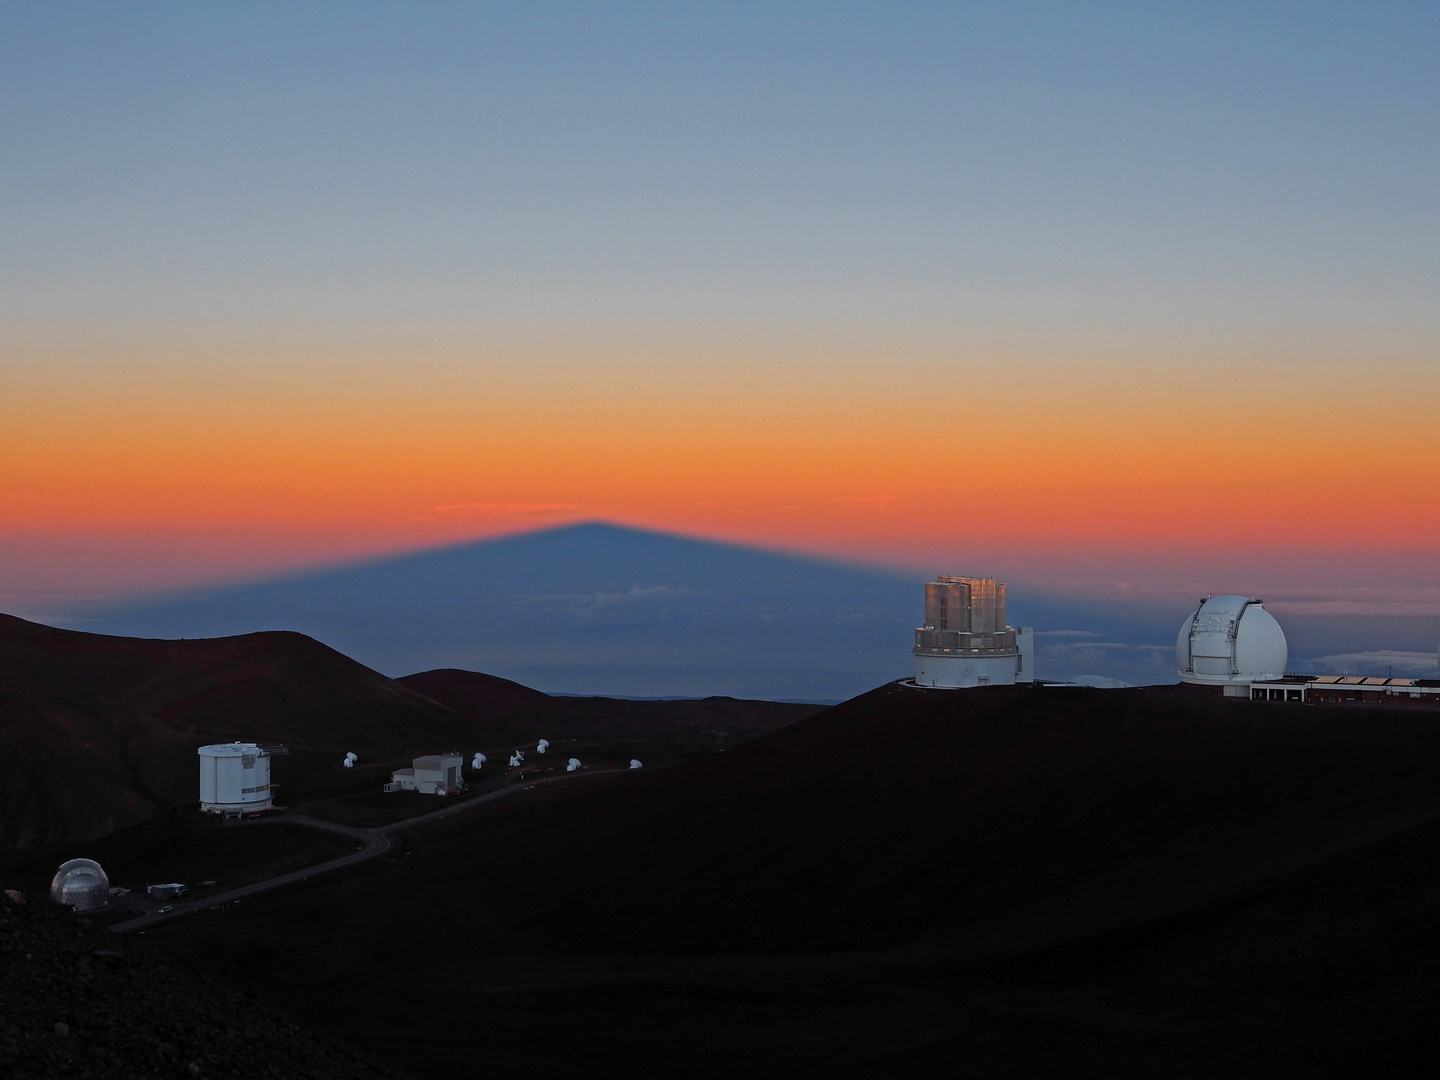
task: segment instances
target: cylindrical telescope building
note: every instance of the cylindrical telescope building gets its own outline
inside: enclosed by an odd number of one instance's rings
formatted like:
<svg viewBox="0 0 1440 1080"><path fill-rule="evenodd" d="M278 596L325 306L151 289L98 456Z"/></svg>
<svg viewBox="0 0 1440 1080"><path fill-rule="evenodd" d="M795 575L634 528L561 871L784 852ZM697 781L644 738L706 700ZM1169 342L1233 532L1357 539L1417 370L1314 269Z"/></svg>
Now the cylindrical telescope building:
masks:
<svg viewBox="0 0 1440 1080"><path fill-rule="evenodd" d="M203 811L215 813L236 813L272 808L270 773L271 759L266 749L248 741L203 746L198 751L200 763L200 806Z"/></svg>
<svg viewBox="0 0 1440 1080"><path fill-rule="evenodd" d="M955 688L1028 682L1034 679L1033 629L1007 626L1006 585L991 578L943 577L925 584L925 624L915 630L916 684L923 687Z"/></svg>

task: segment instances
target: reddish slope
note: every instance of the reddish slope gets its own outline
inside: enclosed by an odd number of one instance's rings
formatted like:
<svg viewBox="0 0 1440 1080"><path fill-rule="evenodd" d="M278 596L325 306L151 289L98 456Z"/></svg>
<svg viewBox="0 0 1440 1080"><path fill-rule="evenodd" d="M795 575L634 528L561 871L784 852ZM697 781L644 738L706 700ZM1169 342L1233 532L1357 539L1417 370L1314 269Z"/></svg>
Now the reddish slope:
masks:
<svg viewBox="0 0 1440 1080"><path fill-rule="evenodd" d="M59 630L0 614L0 851L98 836L197 797L196 747L207 742L238 738L286 743L299 753L276 770L281 783L301 778L318 762L352 750L371 759L469 742L471 726L450 710L301 634L279 632L189 641L130 639Z"/></svg>

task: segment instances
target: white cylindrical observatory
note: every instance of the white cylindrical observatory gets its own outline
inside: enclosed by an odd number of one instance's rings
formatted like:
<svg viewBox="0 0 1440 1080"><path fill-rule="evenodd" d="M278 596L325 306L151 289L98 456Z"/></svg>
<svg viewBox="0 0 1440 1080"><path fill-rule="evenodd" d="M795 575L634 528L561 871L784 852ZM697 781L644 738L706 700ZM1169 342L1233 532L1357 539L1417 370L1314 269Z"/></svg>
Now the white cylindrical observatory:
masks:
<svg viewBox="0 0 1440 1080"><path fill-rule="evenodd" d="M200 762L200 806L203 811L215 813L231 813L269 809L272 805L270 774L270 757L266 750L254 743L233 742L203 746L198 751Z"/></svg>

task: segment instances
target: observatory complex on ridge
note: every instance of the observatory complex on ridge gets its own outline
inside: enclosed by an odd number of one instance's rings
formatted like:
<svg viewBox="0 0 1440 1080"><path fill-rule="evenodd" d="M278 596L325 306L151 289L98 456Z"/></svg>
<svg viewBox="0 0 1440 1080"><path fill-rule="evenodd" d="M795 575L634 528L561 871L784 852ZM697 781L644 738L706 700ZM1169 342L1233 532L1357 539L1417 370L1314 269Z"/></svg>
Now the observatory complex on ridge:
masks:
<svg viewBox="0 0 1440 1080"><path fill-rule="evenodd" d="M956 688L1029 682L1034 679L1033 628L1008 626L1006 619L1006 585L989 578L941 576L925 585L925 624L915 630L916 686L932 688Z"/></svg>
<svg viewBox="0 0 1440 1080"><path fill-rule="evenodd" d="M1201 694L1270 702L1406 704L1427 708L1440 707L1440 679L1420 677L1300 674L1288 672L1289 650L1284 631L1259 597L1229 594L1205 597L1180 627L1175 646L1179 681ZM916 676L900 684L923 689L945 689L1041 682L1035 672L1033 627L1014 627L1007 623L1006 585L991 578L941 576L925 584L925 624L915 629ZM1131 684L1084 675L1068 681L1043 681L1046 687L1124 688Z"/></svg>
<svg viewBox="0 0 1440 1080"><path fill-rule="evenodd" d="M1389 676L1287 674L1288 644L1282 628L1257 597L1224 595L1206 597L1180 627L1176 642L1177 669L1183 684L1217 688L1224 696L1274 702L1422 703L1428 707L1440 701L1440 680Z"/></svg>

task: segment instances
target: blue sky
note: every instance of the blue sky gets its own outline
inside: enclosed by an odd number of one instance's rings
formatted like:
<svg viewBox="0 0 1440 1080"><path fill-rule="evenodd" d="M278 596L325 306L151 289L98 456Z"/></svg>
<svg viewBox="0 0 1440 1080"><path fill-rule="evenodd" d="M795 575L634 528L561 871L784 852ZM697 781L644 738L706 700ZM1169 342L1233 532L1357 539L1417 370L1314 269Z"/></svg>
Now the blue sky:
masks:
<svg viewBox="0 0 1440 1080"><path fill-rule="evenodd" d="M362 5L9 5L0 55L5 314L14 331L45 336L62 311L91 326L162 335L181 327L321 336L354 321L397 332L529 331L558 322L573 329L811 333L840 322L847 333L941 335L955 326L954 288L966 286L964 311L981 333L1203 338L1260 332L1303 341L1336 330L1336 297L1345 297L1343 332L1434 337L1428 301L1439 281L1436 49L1440 18L1434 5L1223 4L769 5ZM377 291L392 298L382 321L371 310Z"/></svg>

